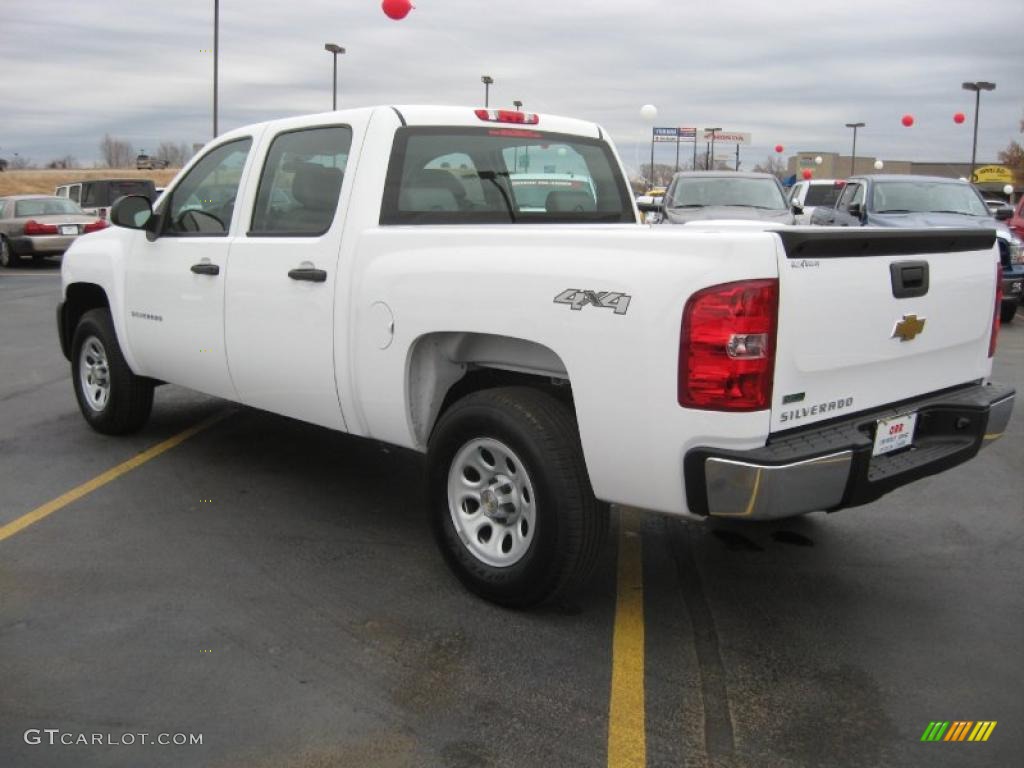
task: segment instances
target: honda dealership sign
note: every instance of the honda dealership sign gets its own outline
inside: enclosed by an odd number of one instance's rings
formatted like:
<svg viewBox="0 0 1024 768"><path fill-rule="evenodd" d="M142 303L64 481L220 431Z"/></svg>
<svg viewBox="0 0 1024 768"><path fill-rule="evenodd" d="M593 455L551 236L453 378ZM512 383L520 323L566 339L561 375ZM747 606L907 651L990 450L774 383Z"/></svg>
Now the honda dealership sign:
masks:
<svg viewBox="0 0 1024 768"><path fill-rule="evenodd" d="M738 144L749 145L751 142L752 133L729 131L714 131L714 141L726 144ZM708 142L712 141L712 132L706 130L703 134L703 141Z"/></svg>

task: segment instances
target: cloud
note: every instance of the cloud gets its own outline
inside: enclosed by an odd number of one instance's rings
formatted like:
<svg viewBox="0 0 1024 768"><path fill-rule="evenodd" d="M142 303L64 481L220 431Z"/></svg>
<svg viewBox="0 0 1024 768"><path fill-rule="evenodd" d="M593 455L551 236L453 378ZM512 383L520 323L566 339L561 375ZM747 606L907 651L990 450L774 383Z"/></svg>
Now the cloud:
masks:
<svg viewBox="0 0 1024 768"><path fill-rule="evenodd" d="M518 97L528 108L599 121L619 144L627 164L644 156L651 129L638 115L642 103L657 104L660 125L717 126L754 133L754 146L743 150L744 167L751 167L780 142L789 150L848 151L849 131L842 124L856 120L868 123L858 135L858 151L890 159L953 160L970 157L970 122L954 125L953 112L973 112L973 98L959 87L962 80L987 79L998 83L997 91L983 95L978 157L989 160L1014 137L1024 108L1024 50L1007 30L1020 28L1024 12L1019 0L993 0L972 4L938 1L832 3L734 1L713 6L659 1L550 3L528 0L421 0L406 20L393 23L381 13L378 0L221 0L220 125L222 131L248 122L327 109L331 100L331 58L322 45L334 41L349 49L339 60L339 104L344 107L383 103L479 104L483 98L482 74L493 75L492 103L507 105ZM85 161L97 159L99 139L107 132L130 139L139 148L154 149L160 141L206 141L212 133L212 1L148 4L118 0L89 4L57 0L7 0L5 7L5 76L0 84L4 115L0 157L18 152L41 162L70 153ZM915 115L915 127L904 129L898 120L906 111Z"/></svg>

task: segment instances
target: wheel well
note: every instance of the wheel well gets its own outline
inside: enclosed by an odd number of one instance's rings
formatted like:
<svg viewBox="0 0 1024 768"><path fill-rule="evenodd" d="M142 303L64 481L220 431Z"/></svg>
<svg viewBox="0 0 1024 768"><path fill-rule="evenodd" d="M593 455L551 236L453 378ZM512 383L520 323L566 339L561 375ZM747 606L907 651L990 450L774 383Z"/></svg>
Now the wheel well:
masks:
<svg viewBox="0 0 1024 768"><path fill-rule="evenodd" d="M479 390L507 386L528 386L545 390L572 406L572 395L569 377L563 361L551 349L535 342L500 335L455 332L430 334L420 338L413 346L409 358L407 386L409 416L418 445L425 446L438 419L453 404L466 395Z"/></svg>
<svg viewBox="0 0 1024 768"><path fill-rule="evenodd" d="M71 348L71 340L81 316L86 312L92 309L104 307L109 308L109 300L104 290L99 285L88 283L75 283L67 287L65 300L60 309L59 327L61 347L65 357L70 360Z"/></svg>

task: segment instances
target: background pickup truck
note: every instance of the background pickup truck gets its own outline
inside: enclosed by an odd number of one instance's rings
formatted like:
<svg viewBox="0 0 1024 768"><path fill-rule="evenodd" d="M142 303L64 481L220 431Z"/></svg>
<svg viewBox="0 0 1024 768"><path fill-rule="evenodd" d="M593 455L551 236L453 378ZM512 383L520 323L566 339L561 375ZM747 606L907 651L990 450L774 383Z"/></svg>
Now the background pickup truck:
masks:
<svg viewBox="0 0 1024 768"><path fill-rule="evenodd" d="M124 197L114 204L112 228L77 241L64 258L58 327L81 412L95 430L115 434L138 429L149 416L155 383L167 382L427 454L427 504L442 551L456 574L476 593L505 605L529 606L584 585L605 538L609 502L701 519L710 515L762 520L863 504L898 486L965 461L1003 432L1012 411L1014 390L988 382L998 329L998 259L992 231L892 232L805 229L712 231L640 226L620 160L599 125L555 116L453 107L376 107L288 119L244 127L218 137L177 176L153 210L146 197ZM513 176L538 170L588 183L551 188L542 200Z"/></svg>
<svg viewBox="0 0 1024 768"><path fill-rule="evenodd" d="M1001 322L1012 322L1019 305L1024 299L1024 243L1003 223L997 221L976 188L966 182L942 177L896 175L868 175L850 178L833 206L816 208L811 217L811 224L821 225L898 227L903 228L942 227L972 227L996 230L1002 271Z"/></svg>

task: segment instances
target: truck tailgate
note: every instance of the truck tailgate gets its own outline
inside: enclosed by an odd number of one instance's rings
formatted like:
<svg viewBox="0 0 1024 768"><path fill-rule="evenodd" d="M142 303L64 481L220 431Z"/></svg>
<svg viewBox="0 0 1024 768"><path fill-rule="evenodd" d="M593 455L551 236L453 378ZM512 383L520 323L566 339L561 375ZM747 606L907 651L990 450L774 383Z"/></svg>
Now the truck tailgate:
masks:
<svg viewBox="0 0 1024 768"><path fill-rule="evenodd" d="M993 320L998 258L994 230L845 230L797 228L778 232L783 245L778 254L780 295L771 423L771 432L787 430L881 406L987 377L992 366L988 351Z"/></svg>

